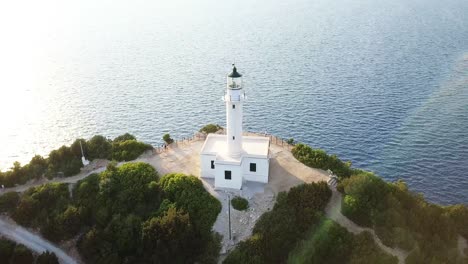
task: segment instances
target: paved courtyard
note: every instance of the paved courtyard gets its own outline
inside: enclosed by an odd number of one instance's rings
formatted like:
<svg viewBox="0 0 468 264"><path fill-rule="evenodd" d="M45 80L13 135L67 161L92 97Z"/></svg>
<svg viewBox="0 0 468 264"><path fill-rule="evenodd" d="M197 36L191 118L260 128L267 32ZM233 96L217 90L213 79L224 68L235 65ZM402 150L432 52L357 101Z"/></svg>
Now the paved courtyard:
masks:
<svg viewBox="0 0 468 264"><path fill-rule="evenodd" d="M288 190L292 187L304 183L323 181L329 180L328 174L324 171L308 167L296 160L286 146L285 147L271 143L270 148L270 174L268 184L264 184L251 182L244 184L242 190L214 189L214 179L208 179L200 178L208 191L222 202L222 210L217 219L214 225L214 230L223 236L223 242L222 255L234 247L238 242L248 238L251 234L254 225L261 215L272 208L277 195L279 192ZM178 172L195 176L200 177L200 151L204 142L203 139L196 140L186 141L173 144L164 151L157 154L147 154L142 156L137 160L149 163L157 169L161 176L167 173ZM237 195L241 196L249 200L249 208L245 211L238 211L231 208L231 239L229 239L229 233L228 200Z"/></svg>

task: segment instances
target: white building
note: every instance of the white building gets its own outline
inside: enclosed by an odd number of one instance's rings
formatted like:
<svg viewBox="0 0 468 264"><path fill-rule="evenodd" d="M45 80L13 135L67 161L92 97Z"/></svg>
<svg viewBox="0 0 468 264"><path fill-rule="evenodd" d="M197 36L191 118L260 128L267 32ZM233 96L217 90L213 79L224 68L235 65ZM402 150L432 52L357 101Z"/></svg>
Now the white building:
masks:
<svg viewBox="0 0 468 264"><path fill-rule="evenodd" d="M242 76L234 66L232 71L227 77L227 88L225 94L222 98L226 106L226 135L209 134L201 150L200 164L202 177L211 178L215 178L215 187L241 189L243 182L248 181L267 183L269 174L269 137L243 136L242 122L243 116L243 103L245 99L245 95L242 84Z"/></svg>

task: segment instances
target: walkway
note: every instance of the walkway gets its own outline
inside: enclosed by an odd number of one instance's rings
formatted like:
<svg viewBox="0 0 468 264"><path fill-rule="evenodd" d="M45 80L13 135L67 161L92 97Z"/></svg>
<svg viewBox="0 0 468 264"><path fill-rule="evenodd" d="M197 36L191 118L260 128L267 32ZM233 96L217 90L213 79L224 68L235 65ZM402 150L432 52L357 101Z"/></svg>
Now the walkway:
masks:
<svg viewBox="0 0 468 264"><path fill-rule="evenodd" d="M62 264L76 264L77 262L61 249L57 247L50 242L37 235L18 225L11 220L2 216L0 219L0 233L5 237L11 240L24 245L39 254L47 250L54 253Z"/></svg>
<svg viewBox="0 0 468 264"><path fill-rule="evenodd" d="M325 210L327 217L333 220L339 224L344 227L350 232L356 234L366 231L370 232L374 239L376 243L382 250L391 255L397 257L400 264L404 264L405 260L409 253L401 249L397 248L393 249L384 245L375 233L373 229L369 228L360 227L343 215L341 213L341 208L342 194L332 187L330 187L332 190L332 196Z"/></svg>

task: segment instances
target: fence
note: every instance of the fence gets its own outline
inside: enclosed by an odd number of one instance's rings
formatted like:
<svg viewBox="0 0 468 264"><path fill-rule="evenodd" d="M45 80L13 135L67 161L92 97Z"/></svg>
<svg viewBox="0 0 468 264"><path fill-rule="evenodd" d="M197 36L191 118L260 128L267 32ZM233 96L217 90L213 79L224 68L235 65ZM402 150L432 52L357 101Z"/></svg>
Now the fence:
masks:
<svg viewBox="0 0 468 264"><path fill-rule="evenodd" d="M177 146L187 144L195 141L202 140L206 140L207 134L199 133L198 132L190 137L183 137L180 139L175 139L170 145L164 144L159 145L154 147L153 153L161 153L165 151L173 146ZM269 137L270 139L270 144L274 144L278 146L282 147L290 151L294 147L295 143L290 140L283 139L270 134L248 131L244 131L244 135L252 136L256 136ZM219 130L218 134L225 134L226 132L224 129L220 131Z"/></svg>
<svg viewBox="0 0 468 264"><path fill-rule="evenodd" d="M174 139L172 143L168 145L169 144L161 144L153 147L153 153L161 153L165 151L173 146L177 146L182 145L193 142L193 141L204 140L206 137L206 135L202 133L196 133L190 137L183 137L180 139Z"/></svg>

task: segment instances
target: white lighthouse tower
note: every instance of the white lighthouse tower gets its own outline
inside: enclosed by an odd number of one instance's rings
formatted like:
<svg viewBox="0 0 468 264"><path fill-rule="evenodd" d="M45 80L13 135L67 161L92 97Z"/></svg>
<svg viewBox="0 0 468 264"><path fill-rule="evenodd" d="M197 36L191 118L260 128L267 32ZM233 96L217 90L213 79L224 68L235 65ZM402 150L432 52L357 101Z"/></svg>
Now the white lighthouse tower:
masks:
<svg viewBox="0 0 468 264"><path fill-rule="evenodd" d="M223 98L226 106L226 119L227 141L227 149L228 153L231 157L236 158L240 157L242 152L242 137L243 131L242 127L243 113L243 102L245 99L245 94L243 90L242 83L242 76L238 71L233 63L233 68L231 73L227 77L227 85L225 94Z"/></svg>
<svg viewBox="0 0 468 264"><path fill-rule="evenodd" d="M210 178L214 178L215 182L215 188L224 188L241 189L244 182L250 181L264 183L268 183L269 169L269 138L258 136L243 136L243 103L245 99L245 95L242 83L242 76L233 64L232 72L227 76L227 84L225 93L222 98L225 103L226 113L226 135L216 134L209 134L206 139L201 150L200 157L200 173L201 177Z"/></svg>

